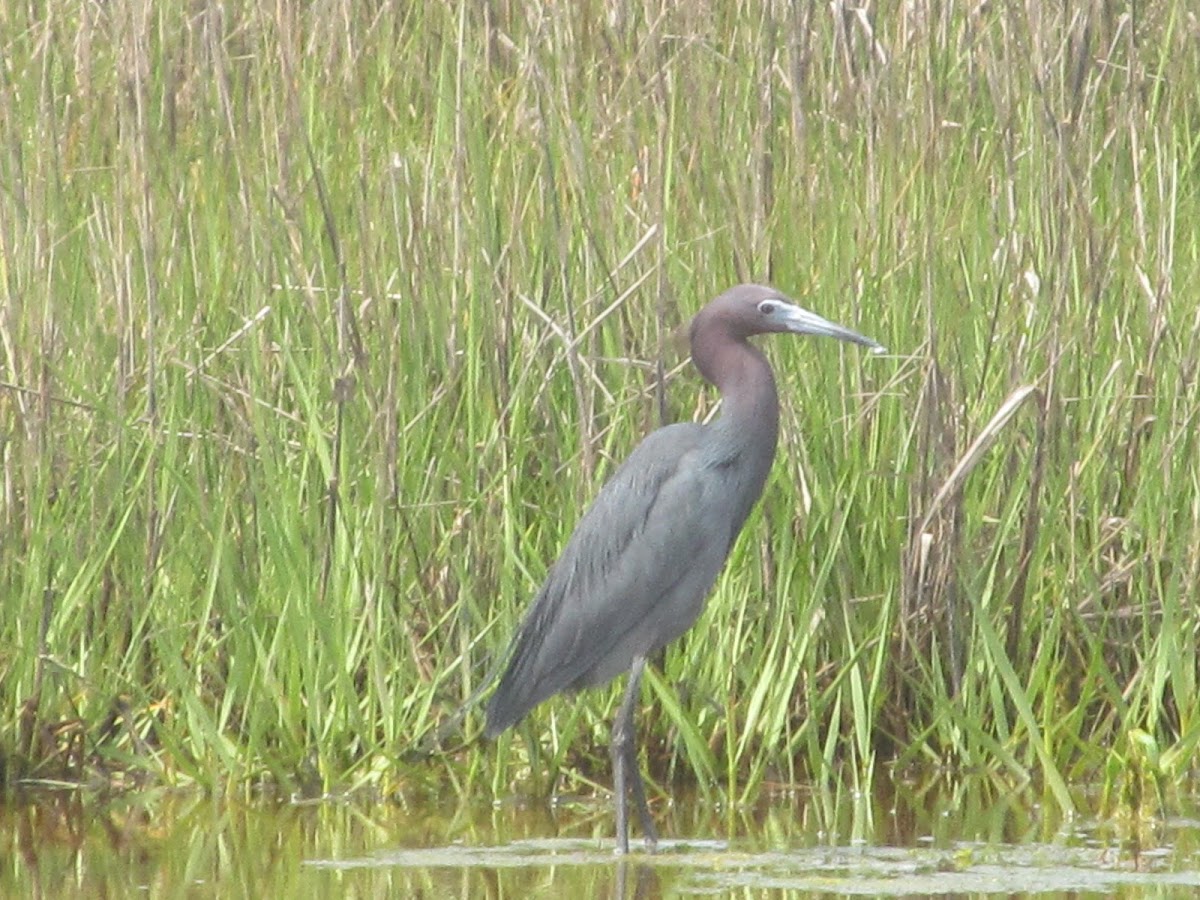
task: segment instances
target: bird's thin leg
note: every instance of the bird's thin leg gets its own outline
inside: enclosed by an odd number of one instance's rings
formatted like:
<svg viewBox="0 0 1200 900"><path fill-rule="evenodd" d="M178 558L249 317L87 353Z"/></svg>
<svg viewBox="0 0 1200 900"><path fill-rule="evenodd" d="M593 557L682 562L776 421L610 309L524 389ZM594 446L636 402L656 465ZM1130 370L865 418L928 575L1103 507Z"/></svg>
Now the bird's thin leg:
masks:
<svg viewBox="0 0 1200 900"><path fill-rule="evenodd" d="M626 800L626 780L625 775L627 755L617 746L616 724L614 724L613 743L610 750L614 776L614 785L613 790L616 803L616 839L617 843L616 852L620 854L628 854L628 834Z"/></svg>
<svg viewBox="0 0 1200 900"><path fill-rule="evenodd" d="M638 764L635 742L631 741L628 748L628 763L635 800L637 804L645 842L647 849L652 853L656 848L658 840L658 835L649 810L643 781Z"/></svg>
<svg viewBox="0 0 1200 900"><path fill-rule="evenodd" d="M634 737L634 715L640 693L640 683L646 660L637 656L632 664L625 693L613 726L611 753L614 773L614 789L617 805L617 851L623 854L628 852L628 833L627 788L632 785L648 849L653 850L657 842L657 834L650 816L643 784L638 767Z"/></svg>
<svg viewBox="0 0 1200 900"><path fill-rule="evenodd" d="M632 709L639 692L640 676L645 660L635 658L631 668L624 696L613 723L610 751L614 781L613 790L616 803L616 853L628 854L627 778L630 755L629 749L632 745Z"/></svg>

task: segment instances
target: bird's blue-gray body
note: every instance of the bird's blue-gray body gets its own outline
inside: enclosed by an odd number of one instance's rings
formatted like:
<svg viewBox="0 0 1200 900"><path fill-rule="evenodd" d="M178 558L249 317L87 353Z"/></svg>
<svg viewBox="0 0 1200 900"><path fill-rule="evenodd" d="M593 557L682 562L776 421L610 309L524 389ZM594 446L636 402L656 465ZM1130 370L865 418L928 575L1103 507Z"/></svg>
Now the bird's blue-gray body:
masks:
<svg viewBox="0 0 1200 900"><path fill-rule="evenodd" d="M713 443L711 431L721 428L721 422L710 425L683 423L661 428L647 437L608 481L580 521L558 561L553 566L518 635L510 662L488 707L487 733L496 734L518 721L537 704L559 692L604 684L629 670L635 657L646 657L682 634L694 623L764 482L775 443L749 456L734 443Z"/></svg>

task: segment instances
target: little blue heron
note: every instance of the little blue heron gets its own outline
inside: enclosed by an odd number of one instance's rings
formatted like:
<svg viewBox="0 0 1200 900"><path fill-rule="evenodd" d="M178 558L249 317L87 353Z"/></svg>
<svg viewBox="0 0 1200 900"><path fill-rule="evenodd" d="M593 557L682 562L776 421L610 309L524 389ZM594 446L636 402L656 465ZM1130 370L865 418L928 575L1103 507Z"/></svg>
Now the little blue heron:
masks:
<svg viewBox="0 0 1200 900"><path fill-rule="evenodd" d="M739 285L718 296L695 316L690 326L691 358L705 379L720 389L722 412L711 424L679 423L658 429L645 438L601 490L578 524L524 619L508 651L508 664L486 709L486 734L491 738L519 722L535 706L556 694L604 684L626 671L630 676L612 729L611 754L616 804L617 851L628 853L627 787L632 786L647 847L653 851L657 838L638 767L632 724L646 658L686 631L697 618L743 524L761 493L777 447L779 411L775 379L766 358L746 339L763 333L791 333L833 337L884 352L877 342L801 308L775 290L761 285Z"/></svg>

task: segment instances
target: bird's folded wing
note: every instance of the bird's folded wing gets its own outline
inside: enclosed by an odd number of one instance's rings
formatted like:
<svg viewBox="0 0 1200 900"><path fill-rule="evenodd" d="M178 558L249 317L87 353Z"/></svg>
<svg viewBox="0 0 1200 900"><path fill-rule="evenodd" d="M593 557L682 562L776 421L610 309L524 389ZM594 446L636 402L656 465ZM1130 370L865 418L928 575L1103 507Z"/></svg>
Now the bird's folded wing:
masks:
<svg viewBox="0 0 1200 900"><path fill-rule="evenodd" d="M509 665L489 706L489 731L495 732L518 720L534 706L555 693L607 681L628 668L635 655L646 655L674 638L692 624L727 555L731 538L728 517L720 514L720 494L702 457L695 452L703 427L683 423L654 432L631 455L602 490L577 526L521 627Z"/></svg>

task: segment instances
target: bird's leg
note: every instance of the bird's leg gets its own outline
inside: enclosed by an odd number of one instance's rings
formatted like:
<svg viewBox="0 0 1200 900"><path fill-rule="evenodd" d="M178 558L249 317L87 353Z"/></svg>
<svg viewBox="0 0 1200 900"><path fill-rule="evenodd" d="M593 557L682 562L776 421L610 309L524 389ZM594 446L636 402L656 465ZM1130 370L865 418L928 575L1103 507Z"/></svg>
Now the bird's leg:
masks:
<svg viewBox="0 0 1200 900"><path fill-rule="evenodd" d="M616 804L616 853L628 854L627 789L627 775L630 757L629 749L632 745L631 698L637 698L642 662L636 658L631 669L624 697L613 724L610 751L614 783L613 788Z"/></svg>
<svg viewBox="0 0 1200 900"><path fill-rule="evenodd" d="M655 852L658 840L658 835L649 810L643 782L637 760L636 747L631 740L628 750L628 762L632 776L632 785L635 799L637 804L645 842L648 851Z"/></svg>
<svg viewBox="0 0 1200 900"><path fill-rule="evenodd" d="M617 729L614 722L613 737L613 743L610 749L614 778L614 785L613 790L616 802L616 852L620 855L628 854L628 834L626 800L626 755L617 745Z"/></svg>
<svg viewBox="0 0 1200 900"><path fill-rule="evenodd" d="M614 775L614 789L617 805L617 852L623 854L628 853L628 834L627 789L632 786L647 846L652 852L657 843L657 834L651 818L638 766L634 736L634 715L640 693L640 683L646 660L637 656L632 664L625 693L613 726L611 753Z"/></svg>

